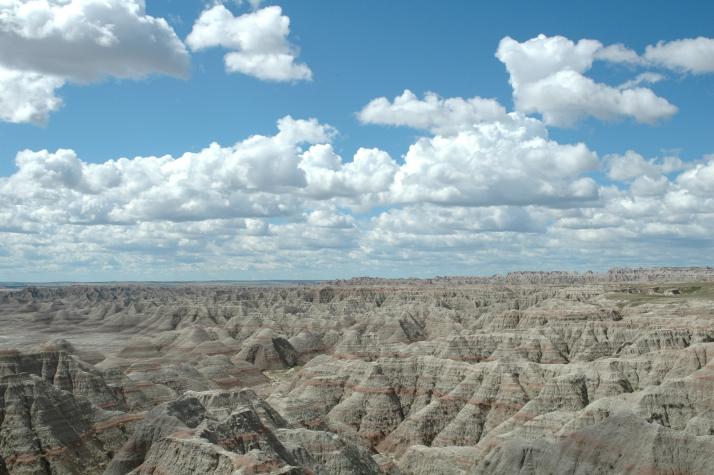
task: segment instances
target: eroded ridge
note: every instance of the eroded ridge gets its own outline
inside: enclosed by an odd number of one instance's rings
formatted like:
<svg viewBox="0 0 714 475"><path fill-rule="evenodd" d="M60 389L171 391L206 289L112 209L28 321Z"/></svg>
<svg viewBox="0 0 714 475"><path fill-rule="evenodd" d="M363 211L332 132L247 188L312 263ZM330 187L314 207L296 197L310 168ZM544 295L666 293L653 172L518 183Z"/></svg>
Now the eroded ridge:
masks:
<svg viewBox="0 0 714 475"><path fill-rule="evenodd" d="M646 269L616 269L605 274L517 273L491 278L438 278L427 281L360 279L303 286L178 285L87 285L25 288L0 293L0 474L193 474L307 474L591 474L595 473L708 474L714 464L714 292L711 269Z"/></svg>

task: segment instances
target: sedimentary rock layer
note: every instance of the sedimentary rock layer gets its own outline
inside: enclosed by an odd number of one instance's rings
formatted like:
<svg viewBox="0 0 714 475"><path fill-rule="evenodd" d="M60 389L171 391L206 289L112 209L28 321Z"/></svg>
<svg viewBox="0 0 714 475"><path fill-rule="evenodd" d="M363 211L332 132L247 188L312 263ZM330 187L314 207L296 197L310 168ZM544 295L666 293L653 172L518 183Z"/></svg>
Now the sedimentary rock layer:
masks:
<svg viewBox="0 0 714 475"><path fill-rule="evenodd" d="M231 285L142 286L118 285L28 288L0 293L0 474L71 473L144 474L237 473L394 474L709 473L714 463L714 290L707 269L616 270L602 277L561 273L519 273L482 283L455 279L434 279L429 282L362 280L321 285L260 288Z"/></svg>

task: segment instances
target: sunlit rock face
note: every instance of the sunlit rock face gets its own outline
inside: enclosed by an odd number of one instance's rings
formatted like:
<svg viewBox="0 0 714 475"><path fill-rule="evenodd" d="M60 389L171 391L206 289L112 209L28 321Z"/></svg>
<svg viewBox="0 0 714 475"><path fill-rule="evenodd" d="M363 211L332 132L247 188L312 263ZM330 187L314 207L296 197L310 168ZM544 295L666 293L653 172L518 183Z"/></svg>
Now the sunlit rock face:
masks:
<svg viewBox="0 0 714 475"><path fill-rule="evenodd" d="M303 286L255 287L232 285L42 287L0 291L0 474L262 474L508 474L709 473L714 463L714 275L711 269L645 269L616 269L603 274L519 273L487 278L438 278L427 281L360 279Z"/></svg>

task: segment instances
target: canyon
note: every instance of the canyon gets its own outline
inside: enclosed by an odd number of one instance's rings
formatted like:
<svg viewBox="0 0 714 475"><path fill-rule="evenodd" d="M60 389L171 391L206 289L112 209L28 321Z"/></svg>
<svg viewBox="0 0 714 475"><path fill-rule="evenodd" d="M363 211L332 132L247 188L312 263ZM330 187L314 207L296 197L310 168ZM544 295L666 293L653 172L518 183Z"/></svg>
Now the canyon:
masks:
<svg viewBox="0 0 714 475"><path fill-rule="evenodd" d="M308 283L145 283L13 286L0 290L0 475L19 474L485 474L708 474L714 464L714 268L659 268L655 269L616 269L603 273L526 272L487 277L441 277L430 279L358 279Z"/></svg>

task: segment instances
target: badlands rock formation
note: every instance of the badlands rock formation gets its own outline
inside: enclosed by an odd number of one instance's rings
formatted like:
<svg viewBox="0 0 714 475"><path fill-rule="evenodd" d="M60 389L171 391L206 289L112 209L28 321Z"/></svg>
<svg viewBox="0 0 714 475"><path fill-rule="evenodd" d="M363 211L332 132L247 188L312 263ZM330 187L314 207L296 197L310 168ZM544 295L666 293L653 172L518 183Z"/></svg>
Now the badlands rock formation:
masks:
<svg viewBox="0 0 714 475"><path fill-rule="evenodd" d="M20 288L0 293L0 475L11 474L430 474L710 474L714 465L714 277L713 269L616 269L605 274L516 273L488 278L435 278L427 281L364 279L300 286L185 285L181 286L89 285Z"/></svg>

